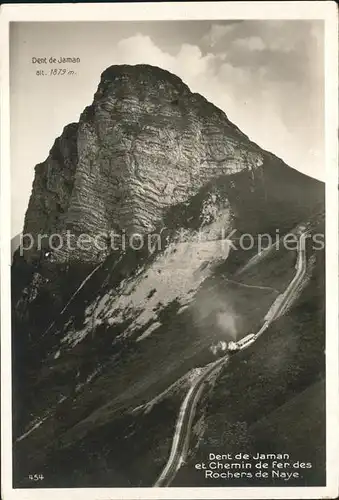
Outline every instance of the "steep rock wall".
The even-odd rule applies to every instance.
[[[33,235],[58,233],[64,235],[67,230],[76,235],[83,233],[93,237],[100,235],[99,242],[105,242],[101,234],[111,231],[131,233],[153,231],[161,220],[167,208],[182,202],[192,196],[210,179],[246,170],[254,175],[263,163],[264,153],[231,123],[223,112],[189,89],[178,77],[158,68],[144,65],[131,66],[113,66],[104,71],[92,104],[85,109],[78,124],[71,124],[65,128],[61,137],[57,139],[46,161],[37,166],[33,188],[26,216],[24,231]],[[71,252],[63,246],[52,254],[56,260],[78,259],[102,260],[107,252],[95,249],[90,245],[88,250],[77,250]],[[37,254],[34,250],[27,253],[27,258]]]

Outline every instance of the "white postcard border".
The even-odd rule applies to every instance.
[[[2,426],[1,430],[2,452],[2,496],[5,500],[62,499],[66,500],[151,499],[261,499],[298,498],[302,499],[335,498],[338,493],[338,476],[337,465],[339,461],[338,444],[339,415],[338,394],[338,249],[338,143],[337,135],[338,126],[338,47],[337,10],[335,2],[256,2],[210,2],[91,4],[38,4],[6,5],[1,7],[0,25],[1,55],[1,201],[1,371],[2,383],[1,392]],[[176,20],[215,20],[220,19],[286,19],[319,19],[325,21],[325,80],[326,172],[326,375],[327,487],[273,487],[141,488],[29,489],[12,489],[12,481],[11,351],[10,267],[11,263],[10,250],[10,135],[9,80],[9,23],[13,21],[97,21]]]

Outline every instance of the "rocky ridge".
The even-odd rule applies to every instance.
[[[16,442],[15,483],[26,487],[28,471],[34,468],[45,472],[47,487],[62,486],[102,486],[151,485],[166,462],[180,398],[166,391],[193,370],[199,369],[215,359],[210,347],[222,339],[238,338],[258,329],[272,302],[283,292],[295,273],[295,253],[281,246],[258,255],[257,248],[233,251],[223,246],[223,234],[236,230],[236,237],[248,232],[255,237],[259,232],[282,236],[300,227],[308,227],[311,233],[323,232],[324,186],[287,166],[282,160],[256,146],[221,111],[188,88],[178,77],[158,68],[144,66],[113,66],[104,72],[92,105],[85,109],[78,124],[70,124],[56,141],[46,162],[38,164],[24,230],[32,234],[83,233],[92,236],[110,231],[161,235],[161,247],[152,252],[145,245],[139,252],[129,248],[116,252],[42,249],[15,255],[12,271],[13,311],[14,395],[17,402],[13,413]],[[316,252],[309,240],[306,285],[300,291],[299,306],[287,312],[285,329],[269,332],[254,348],[259,369],[275,360],[280,346],[267,350],[276,337],[286,348],[286,362],[276,365],[274,385],[270,368],[263,384],[259,376],[253,403],[263,411],[270,401],[271,410],[315,378],[309,374],[322,369],[323,337],[323,314],[318,305],[323,298],[323,252]],[[228,394],[228,371],[209,396],[213,404],[206,433],[215,427],[220,436],[217,393],[220,397],[224,422],[224,396]],[[242,372],[232,384],[235,402],[228,410],[238,416],[239,394],[244,394],[244,409],[252,391],[241,391]],[[157,401],[142,419],[134,410]],[[236,360],[231,373],[241,370]],[[163,449],[158,447],[166,435]],[[69,459],[75,468],[69,471]],[[295,314],[295,324],[288,323]],[[138,454],[137,463],[130,459]],[[252,371],[243,383],[252,378]]]
[[[221,175],[229,175],[246,170],[254,177],[260,177],[265,154],[231,123],[225,114],[198,94],[191,93],[189,89],[178,77],[158,68],[145,65],[131,66],[112,66],[102,73],[100,83],[92,104],[84,110],[78,123],[68,125],[53,146],[47,159],[36,167],[34,184],[25,220],[24,233],[51,235],[55,233],[63,235],[69,229],[74,236],[84,233],[92,237],[112,231],[131,233],[155,231],[167,208],[188,199],[210,180]],[[54,254],[56,260],[77,259],[102,260],[106,255],[104,251],[72,251],[62,248]],[[27,251],[27,257],[36,254]]]

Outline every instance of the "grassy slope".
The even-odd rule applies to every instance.
[[[50,459],[49,467],[55,470],[55,478],[62,469],[57,457],[64,444],[72,444],[75,450],[74,460],[78,460],[82,449],[89,450],[93,460],[78,465],[87,468],[88,481],[92,480],[100,464],[102,441],[96,439],[102,434],[108,442],[110,455],[106,478],[112,485],[133,477],[135,472],[109,473],[110,467],[116,470],[121,454],[119,447],[110,444],[106,432],[111,436],[123,434],[130,421],[125,412],[133,406],[144,403],[165,389],[194,366],[204,365],[211,360],[210,344],[226,333],[218,318],[220,312],[235,318],[237,336],[241,337],[257,326],[277,294],[276,290],[251,289],[226,281],[230,278],[246,283],[248,277],[252,285],[266,285],[279,290],[285,287],[294,271],[295,254],[291,253],[273,257],[271,262],[257,271],[258,279],[249,272],[237,277],[232,275],[248,258],[248,253],[240,252],[234,257],[233,268],[223,263],[195,294],[193,306],[179,315],[176,300],[168,304],[158,314],[161,326],[143,341],[136,344],[129,342],[116,345],[114,340],[129,326],[123,322],[116,326],[100,325],[84,340],[59,359],[45,359],[33,388],[34,410],[40,414],[62,395],[69,395],[68,400],[61,404],[55,416],[49,419],[18,446],[22,467],[17,477],[45,462],[48,454]],[[251,420],[249,414],[259,418],[272,410],[289,396],[290,385],[297,384],[299,391],[312,377],[312,370],[304,372],[305,364],[318,348],[313,337],[304,358],[294,360],[304,368],[294,373],[289,367],[289,360],[297,355],[301,331],[292,333],[300,322],[306,326],[314,324],[314,315],[305,313],[307,302],[291,316],[284,318],[250,351],[235,357],[231,366],[217,384],[208,413],[208,424],[218,428],[218,418],[225,420],[224,407],[225,393],[229,400],[226,417],[231,422],[237,422],[238,418]],[[228,186],[231,179],[225,181],[226,196],[232,201],[236,221],[243,231],[254,229],[272,229],[282,222],[283,230],[291,229],[310,209],[304,204],[309,192],[306,188],[298,207],[293,205],[294,198],[288,188],[289,182],[285,179],[278,194],[270,189],[275,178],[266,177],[266,188],[257,193],[252,188],[251,173],[246,173],[234,176],[235,189]],[[78,328],[83,324],[85,307],[94,299],[113,289],[126,277],[130,277],[145,256],[139,257],[135,254],[126,256],[115,271],[105,266],[85,288],[50,334],[42,350],[49,350],[55,347],[64,333],[65,324],[71,319]],[[163,425],[168,428],[173,425],[174,412],[165,409],[148,425],[145,421],[135,442],[139,443],[145,454],[152,453],[164,434]],[[80,391],[75,393],[78,371],[82,382],[99,365],[103,371]],[[197,197],[191,207],[198,223],[203,198]],[[157,476],[159,465],[153,468],[150,462],[149,478]],[[296,173],[297,182],[292,191],[297,193],[303,183]],[[285,367],[289,375],[280,379]],[[132,340],[144,332],[141,327]],[[261,391],[263,380],[267,390]],[[190,219],[193,214],[187,213],[186,220]],[[78,472],[84,481],[84,471]],[[250,398],[243,396],[250,390]],[[276,199],[267,200],[267,194]],[[253,377],[257,384],[249,382]],[[266,400],[272,405],[266,408]],[[274,274],[274,283],[269,281]],[[177,279],[173,269],[173,280]],[[176,225],[183,226],[180,220]]]
[[[49,420],[32,434],[31,438],[22,443],[25,458],[22,464],[23,471],[28,463],[45,464],[47,456],[58,472],[66,477],[62,466],[64,445],[80,460],[76,450],[91,450],[79,462],[78,471],[69,477],[70,484],[76,481],[96,482],[100,451],[100,443],[103,437],[109,435],[112,442],[124,435],[130,425],[137,426],[140,432],[129,441],[123,441],[127,451],[133,449],[133,443],[139,443],[145,460],[150,456],[149,474],[144,476],[144,481],[152,481],[159,472],[159,466],[168,455],[163,448],[158,449],[160,439],[169,448],[176,412],[170,410],[173,402],[155,409],[155,419],[146,417],[145,425],[140,427],[126,412],[130,408],[149,401],[194,366],[204,365],[211,360],[211,354],[208,350],[211,341],[221,337],[216,322],[216,314],[226,303],[241,316],[239,336],[243,335],[249,327],[261,319],[276,295],[271,291],[245,287],[231,283],[217,270],[216,275],[208,279],[196,295],[194,303],[195,310],[187,310],[179,315],[175,315],[176,308],[170,308],[166,314],[162,313],[162,326],[143,341],[128,348],[123,356],[116,357],[106,367],[101,375],[90,383],[86,389],[58,406],[57,417]],[[233,442],[236,449],[239,444],[236,435],[238,422],[246,422],[247,427],[286,401],[293,392],[301,390],[321,368],[322,358],[319,354],[323,340],[321,335],[314,337],[315,319],[321,323],[321,313],[319,307],[322,290],[319,272],[309,285],[290,316],[283,317],[250,349],[235,356],[224,374],[218,380],[209,404],[207,417],[208,433],[216,434],[226,420],[233,430]],[[127,467],[127,461],[122,459],[120,442],[119,447],[108,444],[106,470],[121,470],[122,477],[107,472],[106,481],[110,485],[123,483],[127,477],[142,477],[142,460],[131,461],[131,468]],[[280,281],[281,288],[286,280],[286,265],[279,265]],[[47,435],[52,433],[56,439],[43,445]],[[55,360],[54,371],[66,362]],[[81,471],[83,466],[88,471],[85,475]],[[226,414],[224,403],[226,396],[227,400]],[[97,480],[103,481],[103,476],[99,475]],[[88,338],[88,350],[92,346]],[[312,373],[317,362],[319,367]],[[50,385],[47,378],[46,391]],[[286,255],[286,264],[291,257]],[[70,384],[67,376],[64,383]],[[282,260],[278,254],[278,264]],[[205,313],[210,307],[210,314]]]
[[[286,449],[297,460],[304,462],[311,462],[313,466],[311,471],[305,479],[305,484],[325,484],[325,470],[324,466],[325,460],[325,422],[326,418],[325,409],[325,380],[321,379],[277,409],[254,424],[249,429],[253,442],[253,447],[260,452],[267,452],[278,453]]]
[[[186,383],[174,388],[169,394],[165,395],[148,411],[142,408],[135,413],[113,414],[109,421],[98,427],[92,426],[85,438],[73,439],[72,433],[66,431],[67,425],[67,409],[63,412],[60,408],[56,416],[60,426],[65,425],[65,434],[55,440],[54,445],[47,455],[43,454],[39,456],[39,450],[35,450],[31,463],[35,463],[45,478],[44,482],[35,484],[34,487],[102,487],[151,486],[157,476],[165,465],[171,446],[174,428],[179,409],[188,387]],[[27,465],[27,458],[23,453],[19,456],[22,460],[15,464],[15,477],[19,487],[31,487],[26,475]]]
[[[142,342],[129,344],[113,357],[108,332],[103,332],[101,338],[104,341],[97,352],[93,350],[92,337],[87,338],[62,358],[51,361],[36,385],[38,400],[45,404],[54,392],[56,397],[69,394],[68,399],[58,405],[58,414],[63,416],[49,419],[19,445],[27,465],[35,461],[45,463],[44,454],[50,452],[51,446],[57,448],[59,443],[46,438],[48,435],[55,438],[63,434],[65,443],[78,443],[91,434],[94,427],[104,429],[107,424],[113,433],[120,434],[119,423],[115,429],[113,422],[129,409],[148,401],[164,390],[195,366],[202,366],[214,359],[208,347],[219,338],[228,338],[228,331],[221,329],[217,314],[233,314],[236,318],[236,330],[239,337],[247,333],[254,315],[257,321],[263,316],[276,296],[273,291],[244,287],[216,277],[210,277],[196,294],[193,306],[180,314],[175,314],[178,308],[177,304],[171,304],[161,312],[161,326]],[[90,356],[94,368],[95,360],[99,360],[104,367],[99,376],[77,393],[70,392],[70,378],[74,385],[77,381],[74,376],[79,368],[85,369],[84,361]],[[156,427],[150,427],[148,431],[152,434],[157,432]],[[171,420],[169,412],[165,422]],[[145,435],[149,434],[146,428]]]
[[[319,253],[317,267],[308,285],[291,311],[274,322],[266,333],[246,350],[235,355],[217,381],[208,403],[205,417],[207,426],[204,439],[197,454],[179,474],[174,485],[206,484],[201,475],[192,469],[195,462],[205,460],[209,452],[257,452],[260,440],[265,433],[265,421],[268,428],[267,438],[264,442],[266,447],[266,452],[279,448],[279,440],[273,432],[269,433],[271,414],[298,394],[314,384],[323,376],[325,364],[324,351],[323,253]],[[296,432],[301,428],[308,429],[317,428],[323,435],[324,418],[320,418],[319,411],[308,414],[300,413],[300,405],[292,405],[289,415],[290,421],[285,431],[286,442],[292,443]],[[300,434],[301,443],[299,449],[308,450],[305,457],[300,457],[304,461],[309,460],[309,455],[324,446],[324,440],[319,445],[319,437],[314,442],[311,434]],[[324,463],[318,458],[315,470],[303,481],[316,483],[322,479]],[[222,436],[225,429],[233,428],[232,435],[223,443]],[[218,437],[219,444],[210,445],[209,436]],[[207,484],[217,486],[224,485],[226,481],[222,480]],[[291,446],[290,450],[278,450],[292,453],[298,447]],[[278,411],[272,421],[280,418]],[[280,425],[284,426],[282,412]],[[255,427],[256,422],[261,422],[261,426]],[[269,415],[268,421],[262,420]]]

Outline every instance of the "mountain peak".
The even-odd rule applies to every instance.
[[[117,65],[108,67],[103,73],[92,104],[85,108],[78,123],[66,126],[61,136],[55,142],[46,161],[40,164],[36,170],[32,193],[26,215],[24,232],[35,235],[40,233],[64,235],[68,230],[75,235],[84,233],[92,238],[112,232],[149,233],[162,226],[168,210],[189,200],[212,180],[244,173],[247,180],[243,182],[241,195],[266,211],[265,202],[254,202],[253,192],[261,193],[258,198],[267,200],[264,171],[273,168],[280,179],[279,169],[289,169],[281,161],[261,149],[229,121],[225,113],[198,94],[192,93],[179,77],[163,69],[149,65]],[[57,261],[79,260],[100,261],[108,255],[99,248],[95,252],[72,250],[63,247],[53,252]],[[27,256],[39,253],[35,246]],[[232,196],[231,190],[226,196]]]
[[[128,80],[133,79],[138,80],[140,84],[151,81],[159,84],[164,83],[170,84],[177,89],[178,93],[190,93],[189,87],[176,75],[169,71],[156,66],[145,64],[130,65],[124,64],[122,65],[113,65],[104,70],[101,76],[101,82],[118,82],[122,80]]]

